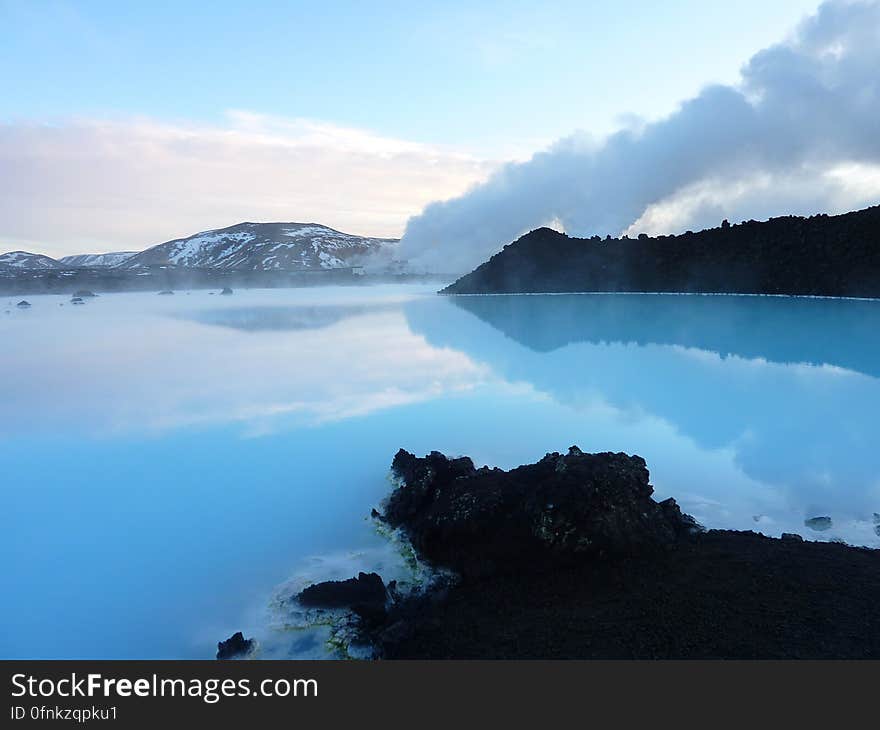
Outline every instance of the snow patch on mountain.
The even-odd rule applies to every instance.
[[[67,266],[81,268],[87,268],[96,267],[100,268],[117,266],[126,260],[137,254],[139,252],[110,252],[99,254],[88,254],[70,255],[62,257],[58,260],[62,265]]]
[[[220,247],[220,253],[225,254],[225,250],[253,241],[255,237],[253,233],[247,232],[226,233],[206,231],[189,238],[171,242],[170,251],[168,255],[168,261],[176,265],[199,265],[198,261],[202,257],[218,253],[209,249]]]
[[[300,227],[293,229],[292,228],[284,229],[283,234],[289,237],[297,237],[320,234],[325,236],[331,236],[335,235],[341,237],[345,237],[345,235],[323,226],[315,225],[301,225]]]
[[[14,251],[0,254],[0,267],[12,269],[54,269],[61,268],[61,264],[56,260],[44,255],[21,251]]]

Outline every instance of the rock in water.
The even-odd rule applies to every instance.
[[[71,304],[76,305],[81,305],[85,303],[84,301],[81,297],[75,296],[71,298]]]
[[[828,516],[819,516],[807,519],[803,522],[805,526],[815,531],[826,531],[832,527],[832,519]]]
[[[80,289],[75,292],[72,296],[75,298],[93,298],[98,296],[95,293],[89,290],[85,289]]]
[[[233,294],[233,290],[229,287],[225,287],[220,291],[220,295],[224,295],[226,296],[231,295]]]
[[[350,609],[362,617],[371,620],[378,620],[384,617],[387,594],[383,579],[377,574],[360,572],[357,578],[352,578],[342,581],[327,581],[308,586],[296,597],[303,606],[314,608],[325,608],[329,609],[342,608]]]
[[[482,575],[553,555],[559,557],[595,554],[632,555],[646,549],[671,546],[702,530],[693,518],[682,514],[674,500],[654,501],[645,461],[640,457],[617,453],[586,454],[573,446],[566,455],[551,452],[537,463],[506,471],[484,467],[476,470],[469,457],[450,459],[436,451],[421,459],[401,449],[396,455],[391,469],[402,483],[389,497],[384,518],[391,526],[404,528],[420,555],[431,562],[455,569],[466,575]]]
[[[167,296],[169,295],[173,295],[174,293],[173,291],[169,290],[164,290],[157,293],[160,295]]]
[[[253,639],[245,639],[242,632],[237,632],[224,641],[218,642],[218,649],[216,657],[219,660],[230,659],[248,654],[253,649]]]
[[[16,306],[23,309],[26,308],[30,308],[31,304],[27,301],[25,300],[21,300],[23,301],[18,302]]]

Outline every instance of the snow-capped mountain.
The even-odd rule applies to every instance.
[[[0,254],[0,268],[19,269],[40,269],[44,270],[61,268],[61,264],[56,260],[44,255],[21,251],[13,251],[6,253]]]
[[[137,254],[139,252],[110,252],[112,253],[70,255],[59,258],[58,261],[61,265],[71,267],[84,267],[88,268],[95,267],[112,267],[117,266],[126,260]]]
[[[156,245],[140,252],[123,252],[71,255],[56,260],[44,255],[18,251],[0,254],[0,268],[7,270],[91,269],[96,268],[135,269],[154,266],[236,270],[318,270],[370,265],[389,269],[397,247],[398,239],[364,237],[343,233],[323,225],[310,223],[253,223],[247,222],[220,229],[210,230]]]
[[[205,231],[186,238],[177,239],[157,245],[131,257],[119,264],[119,268],[136,268],[148,266],[167,266],[253,270],[278,270],[331,269],[363,264],[366,260],[378,257],[390,260],[398,239],[371,238],[346,234],[319,224],[289,223],[253,223],[247,222],[220,229]]]

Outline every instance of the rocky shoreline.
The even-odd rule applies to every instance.
[[[756,533],[703,529],[671,499],[655,502],[646,464],[640,457],[609,453],[587,454],[574,446],[565,454],[551,453],[538,462],[507,471],[475,466],[468,457],[450,459],[435,451],[421,459],[401,449],[391,467],[399,483],[376,518],[407,535],[420,558],[450,577],[406,594],[374,573],[310,586],[297,596],[304,606],[350,609],[350,624],[360,643],[372,646],[376,659],[604,658],[880,658],[880,551],[833,543],[809,542],[794,534],[776,540]],[[232,647],[251,649],[239,633],[217,646],[227,658]]]

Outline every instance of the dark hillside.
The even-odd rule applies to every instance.
[[[782,217],[763,222],[751,221],[674,236],[576,239],[547,228],[537,229],[515,241],[486,262],[442,291],[451,294],[488,293],[617,291],[640,292],[707,292],[875,297],[880,296],[880,205],[863,210],[836,216]]]

